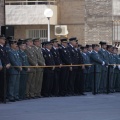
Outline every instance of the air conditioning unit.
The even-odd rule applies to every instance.
[[[56,25],[55,28],[55,33],[56,37],[58,35],[67,35],[68,34],[67,25]]]

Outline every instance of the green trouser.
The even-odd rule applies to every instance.
[[[35,84],[35,96],[40,96],[41,94],[42,85],[43,79],[43,69],[41,68],[37,68],[36,71]]]
[[[101,74],[100,72],[95,72],[95,74],[94,76],[94,73],[91,73],[92,78],[91,76],[92,80],[92,93],[94,90],[94,79],[95,81],[95,92],[98,93],[100,92],[100,87],[99,89],[100,86]],[[95,76],[95,78],[93,77]]]
[[[27,85],[26,89],[26,93],[27,97],[35,97],[35,85],[36,73],[36,69],[35,68],[31,68],[31,69],[28,75]]]
[[[102,66],[101,78],[100,83],[100,87],[99,85],[100,91],[101,92],[106,92],[107,90],[107,68],[104,67],[106,66]]]

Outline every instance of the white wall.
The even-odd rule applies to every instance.
[[[44,15],[44,10],[49,6],[43,5],[7,5],[5,6],[6,10],[6,25],[40,25],[47,24],[47,19]],[[56,25],[57,23],[57,7],[56,5],[52,5],[49,7],[53,10],[54,14],[52,18],[51,19],[50,24],[52,25]]]

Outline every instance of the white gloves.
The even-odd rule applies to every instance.
[[[104,67],[105,63],[104,60],[102,64]]]

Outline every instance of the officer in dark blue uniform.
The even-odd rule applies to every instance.
[[[25,67],[23,67],[21,73],[20,71],[20,76],[19,91],[19,95],[20,99],[25,99],[26,88],[27,80],[28,76],[27,78],[27,72],[31,71],[30,70],[29,68]],[[19,39],[17,45],[18,43],[19,50],[18,51],[20,58],[20,60],[22,64],[22,66],[29,66],[28,60],[27,56],[25,52],[26,46],[25,40],[21,39]]]
[[[70,53],[72,64],[73,65],[77,65],[78,64],[78,60],[77,53],[75,49],[77,42],[76,43],[77,38],[73,37],[74,38],[70,38],[69,41],[68,49]],[[70,95],[74,95],[74,88],[76,76],[77,74],[76,75],[78,68],[79,67],[70,67],[69,75],[68,88],[68,92]]]
[[[42,47],[42,52],[44,52],[46,47],[46,41],[41,43]]]
[[[4,36],[5,35],[0,35],[0,59],[3,67],[6,67],[7,69],[6,73],[8,74],[8,70],[10,67],[10,63],[6,49],[5,44],[6,40]],[[0,72],[0,98],[3,102],[4,94],[4,70],[3,68]],[[7,74],[6,77],[8,76]]]
[[[74,91],[76,95],[85,95],[84,92],[84,75],[83,71],[84,69],[84,65],[80,66],[79,66],[77,71],[75,80]],[[76,45],[75,49],[76,51],[78,60],[78,64],[84,64],[82,55],[80,50],[81,46],[81,45],[78,44],[78,40],[75,41],[77,42]],[[80,45],[80,49],[79,47]]]
[[[55,67],[54,67],[55,64],[53,56],[50,50],[51,50],[52,47],[52,43],[50,42],[46,42],[46,48],[44,52],[43,53],[43,58],[44,56],[46,66],[54,66],[52,68],[45,68],[44,71],[44,77],[42,89],[42,95],[45,97],[53,96],[52,95],[53,82],[54,78],[54,71]]]
[[[0,59],[0,70],[2,70],[2,64]]]
[[[70,67],[63,67],[61,68],[60,79],[60,86],[59,93],[61,96],[65,96],[68,95],[68,89],[67,91],[68,83],[69,73]],[[64,65],[71,65],[72,63],[70,53],[67,47],[68,45],[68,43],[67,38],[62,38],[61,41],[61,47],[59,47],[60,58],[61,58],[63,66]]]
[[[62,65],[62,63],[58,49],[58,42],[56,38],[54,39],[52,39],[51,42],[53,45],[52,50],[51,48],[51,52],[52,54],[54,59],[55,65]],[[53,92],[52,90],[53,94],[53,95],[58,96],[59,92],[59,86],[60,78],[60,74],[61,68],[57,68],[59,67],[55,68],[54,72],[54,76],[53,87]]]
[[[8,52],[8,57],[9,55],[10,62],[12,66],[19,66],[17,67],[11,67],[9,70],[10,75],[9,80],[9,88],[8,86],[9,90],[8,88],[9,92],[8,90],[9,94],[9,101],[14,102],[19,100],[19,87],[20,73],[22,70],[22,66],[21,68],[22,64],[23,63],[21,63],[19,55],[17,49],[18,49],[17,42],[16,40],[10,40],[9,42],[10,48]]]

